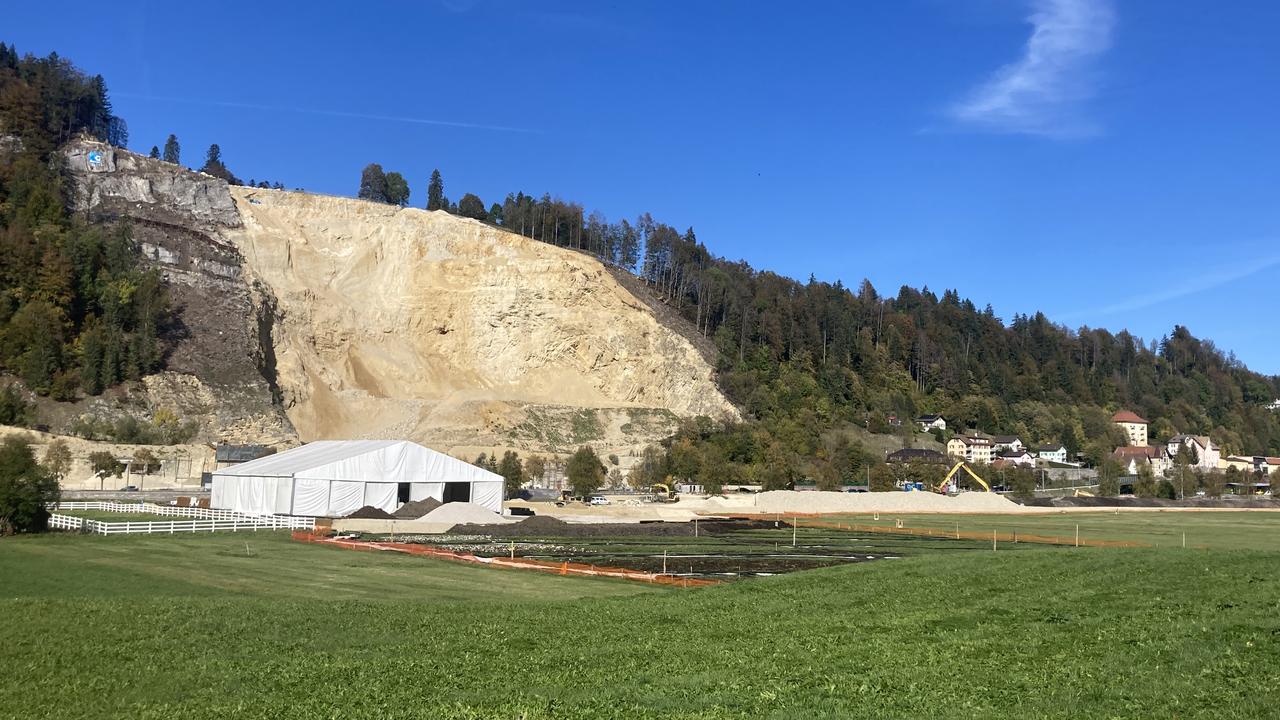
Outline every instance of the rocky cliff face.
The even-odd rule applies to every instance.
[[[277,376],[289,416],[303,437],[407,437],[460,453],[496,447],[565,452],[586,441],[624,456],[669,433],[677,416],[737,416],[713,383],[711,368],[690,342],[661,323],[596,260],[451,215],[339,198],[232,187],[244,226],[224,232],[244,256],[247,275],[276,297],[275,352]]]
[[[689,340],[657,321],[652,311],[594,259],[453,216],[340,198],[227,186],[217,179],[87,141],[68,148],[67,159],[77,183],[76,208],[97,217],[128,217],[145,254],[168,277],[184,326],[169,360],[169,370],[145,383],[156,402],[182,403],[208,419],[210,436],[270,442],[299,438],[405,437],[463,456],[496,449],[565,453],[584,443],[626,459],[671,432],[679,416],[736,417],[737,412],[716,389],[708,361]]]
[[[271,301],[260,297],[243,277],[239,250],[223,238],[222,232],[241,226],[239,213],[224,181],[98,143],[85,141],[69,145],[64,153],[75,185],[74,209],[94,219],[127,219],[147,261],[159,268],[166,280],[181,323],[169,339],[168,371],[145,379],[141,400],[149,406],[180,409],[186,417],[200,419],[204,439],[236,442],[289,442],[297,436],[273,395],[269,375],[264,373],[270,348],[259,343],[257,321],[259,309]]]

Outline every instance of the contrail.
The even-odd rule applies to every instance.
[[[533,129],[475,123],[397,116],[382,115],[342,111],[282,106],[264,105],[249,103],[169,97],[123,92],[114,92],[113,96],[153,101],[171,102],[272,112],[289,112],[324,116],[425,125],[521,133],[537,133]]]
[[[1225,268],[1205,275],[1197,280],[1179,284],[1171,289],[1136,296],[1087,311],[1071,312],[1058,315],[1059,319],[1076,318],[1092,315],[1113,315],[1118,313],[1135,311],[1212,289],[1235,282],[1280,265],[1280,256],[1274,256],[1242,267],[1238,266]]]

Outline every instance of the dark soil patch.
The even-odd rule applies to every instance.
[[[427,498],[423,500],[409,502],[400,507],[392,514],[395,518],[400,519],[416,520],[441,506],[443,503],[433,498]]]
[[[346,516],[349,519],[396,519],[393,515],[373,506],[365,506],[357,510]]]
[[[535,516],[514,524],[492,525],[457,525],[450,530],[450,534],[473,535],[485,535],[497,538],[550,538],[627,537],[644,536],[663,537],[696,535],[694,522],[682,522],[575,524],[547,516]],[[746,530],[771,529],[791,526],[785,522],[776,525],[774,521],[709,519],[697,521],[696,531],[698,535],[716,534]]]

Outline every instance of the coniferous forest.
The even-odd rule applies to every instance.
[[[13,47],[0,44],[0,129],[6,152],[0,154],[0,365],[35,392],[62,400],[74,399],[80,392],[95,394],[126,379],[136,379],[161,367],[164,357],[160,337],[170,316],[166,290],[157,272],[143,269],[126,225],[87,225],[68,214],[68,185],[56,150],[81,132],[122,147],[129,138],[124,120],[114,116],[102,76],[89,77],[55,53],[46,58],[20,57]]]

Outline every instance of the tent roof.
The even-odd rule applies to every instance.
[[[425,455],[436,463],[464,466],[477,479],[501,481],[502,477],[457,459],[410,441],[400,440],[332,440],[312,442],[280,453],[215,471],[213,475],[286,477],[361,456],[377,453],[393,448],[401,452]]]

